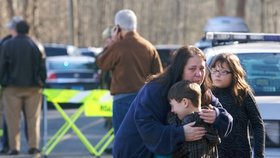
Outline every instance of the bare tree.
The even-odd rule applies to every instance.
[[[14,16],[15,14],[13,6],[13,1],[11,0],[7,0],[7,5],[8,13],[10,18]]]
[[[261,0],[261,32],[264,32],[265,23],[264,18],[265,17],[264,14],[265,16],[264,12],[265,8],[264,0]]]
[[[215,16],[239,16],[246,19],[251,30],[255,32],[272,32],[279,33],[279,14],[280,0],[235,0],[237,1],[223,0],[208,1],[202,0],[155,0],[151,1],[143,0],[87,0],[73,0],[74,26],[72,29],[74,38],[74,45],[79,46],[98,46],[102,45],[101,32],[106,27],[114,24],[114,16],[117,11],[125,8],[132,9],[137,14],[139,25],[138,32],[155,44],[192,44],[198,40],[203,32],[203,26],[208,18]],[[69,9],[68,7],[70,0],[0,0],[0,18],[3,23],[0,27],[0,38],[5,35],[8,31],[3,24],[10,20],[11,17],[17,15],[25,17],[31,25],[30,34],[43,42],[50,43],[69,43],[69,33],[68,29],[69,21],[68,17]],[[200,11],[197,10],[199,6]]]
[[[239,0],[237,1],[236,10],[236,16],[240,17],[245,18],[245,9],[247,0]]]
[[[274,27],[273,32],[277,32],[278,25],[277,27],[277,25],[279,17],[278,14],[277,10],[275,10],[273,14],[273,27],[274,25],[273,29]]]
[[[217,11],[217,15],[220,16],[225,16],[225,1],[223,0],[216,0]]]
[[[74,44],[74,20],[73,5],[73,0],[68,0],[68,12],[67,10],[68,16],[68,44]]]
[[[38,7],[38,0],[33,0],[33,2],[31,8],[31,16],[30,14],[31,18],[30,23],[33,29],[30,31],[33,31],[33,34],[36,36],[34,37],[38,37],[39,36],[38,29],[39,26],[38,25],[36,22],[36,16],[37,18],[36,14]]]
[[[28,9],[29,1],[27,0],[22,0],[22,8],[21,13],[22,11],[21,15],[26,19],[28,19]]]

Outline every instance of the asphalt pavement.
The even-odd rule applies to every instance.
[[[23,125],[23,121],[21,124],[21,149],[20,154],[16,156],[12,156],[0,155],[1,158],[41,158],[45,157],[50,158],[95,158],[96,156],[91,155],[80,140],[76,135],[71,129],[67,132],[63,138],[51,152],[48,156],[38,155],[34,155],[30,156],[27,152],[28,148],[24,134]],[[85,117],[83,114],[75,123],[92,145],[96,145],[96,144],[105,134],[109,130],[105,126],[105,119],[102,117]],[[47,110],[47,140],[49,140],[63,124],[65,121],[61,116],[55,109]],[[266,158],[280,158],[280,148],[266,148]],[[41,147],[44,143],[43,139],[44,131],[43,124],[42,122],[41,135]],[[99,158],[112,158],[112,155],[105,152]],[[77,109],[68,109],[64,111],[69,115],[72,115]],[[108,147],[111,148],[112,144]],[[43,117],[42,120],[43,123]]]
[[[61,140],[47,156],[43,155],[30,155],[27,153],[28,147],[24,133],[23,122],[21,122],[21,150],[19,155],[15,156],[0,155],[1,158],[39,158],[43,157],[52,158],[92,158],[97,157],[90,154],[84,145],[73,131],[72,128],[67,132]],[[99,140],[106,134],[108,130],[105,126],[105,119],[102,117],[85,117],[83,114],[75,123],[77,126],[94,147]],[[43,121],[43,116],[41,119],[41,148],[44,144],[44,132],[47,132],[47,142],[65,122],[61,116],[55,109],[47,110],[47,130],[44,130]],[[111,154],[104,152],[99,158],[112,158]],[[77,110],[75,109],[68,109],[64,111],[70,116]],[[113,145],[109,145],[109,150]]]

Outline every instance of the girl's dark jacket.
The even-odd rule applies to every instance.
[[[226,110],[231,114],[234,120],[234,124],[231,133],[226,138],[222,138],[222,143],[218,147],[219,158],[220,157],[234,158],[239,157],[246,158],[252,157],[252,152],[249,131],[249,123],[251,127],[254,139],[253,144],[254,142],[254,158],[264,158],[265,142],[264,122],[261,116],[257,105],[254,97],[252,93],[250,93],[244,96],[244,99],[241,105],[239,105],[234,101],[234,97],[231,92],[230,88],[217,88],[213,90],[214,95],[218,98],[223,105]]]

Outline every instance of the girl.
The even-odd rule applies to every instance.
[[[264,158],[264,124],[261,116],[255,101],[255,99],[251,89],[245,79],[245,72],[241,65],[239,60],[237,56],[233,54],[227,53],[216,55],[210,65],[210,77],[213,83],[213,93],[219,100],[225,109],[232,115],[234,122],[232,131],[227,137],[223,138],[221,143],[218,148],[219,157],[224,158],[248,158],[252,156],[251,150],[251,146],[249,138],[249,123],[251,124],[254,135],[254,158]]]

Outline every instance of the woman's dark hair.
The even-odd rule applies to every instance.
[[[164,72],[156,76],[154,76],[149,80],[152,82],[156,82],[161,84],[165,86],[165,88],[163,92],[166,97],[169,89],[172,85],[181,80],[182,80],[183,71],[186,64],[191,57],[197,56],[201,58],[202,60],[206,61],[206,59],[203,53],[199,48],[192,46],[183,46],[175,51],[174,55],[172,56],[171,63],[164,71]],[[205,79],[208,77],[208,70],[206,70],[205,78],[203,82],[201,86],[202,94],[202,105],[208,105],[209,102],[210,104],[211,96],[208,91],[210,88],[209,83],[209,79]]]
[[[28,23],[25,21],[23,20],[19,22],[16,24],[16,32],[20,34],[28,34],[29,30],[29,28],[30,28]]]

